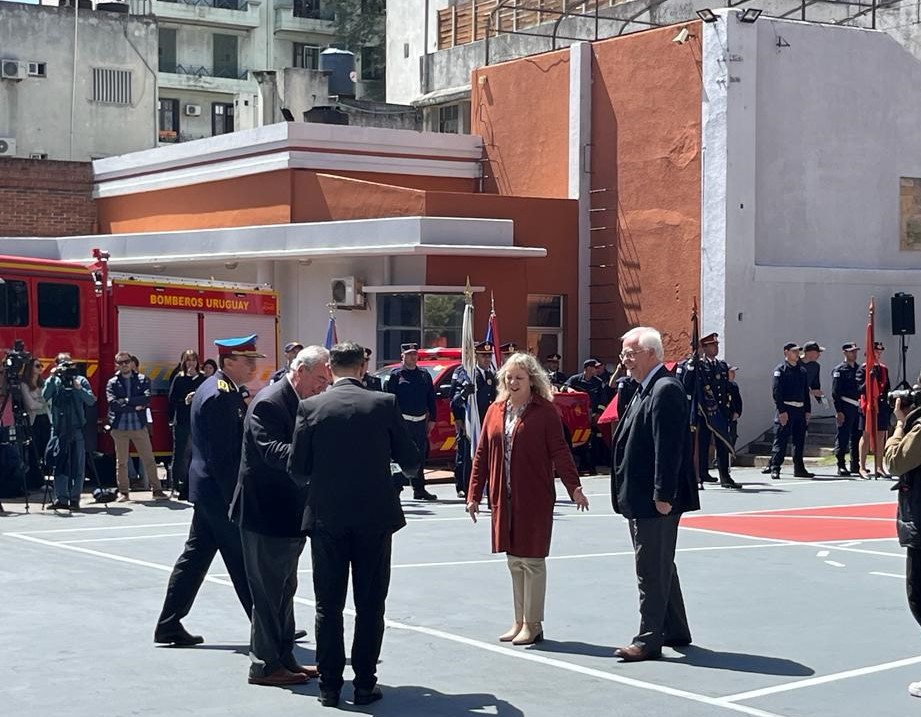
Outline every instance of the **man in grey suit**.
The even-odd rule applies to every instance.
[[[640,385],[621,417],[612,439],[612,503],[615,511],[627,518],[635,553],[640,602],[640,629],[629,646],[616,648],[615,655],[628,662],[659,658],[663,645],[675,647],[691,644],[691,637],[674,559],[680,517],[683,512],[699,509],[699,499],[692,460],[689,405],[683,385],[669,374],[663,363],[664,353],[660,333],[652,327],[637,327],[623,335],[621,359],[635,381]]]
[[[391,460],[398,462],[406,474],[417,469],[422,459],[407,430],[393,394],[369,391],[362,385],[364,349],[355,343],[340,343],[330,349],[330,366],[334,381],[331,390],[301,401],[298,410],[289,466],[293,478],[301,485],[310,485],[304,524],[311,541],[316,609],[316,637],[321,703],[325,706],[338,706],[345,663],[343,620],[350,568],[356,613],[355,630],[351,653],[355,705],[367,705],[381,698],[376,672],[384,630],[384,611],[390,576],[392,534],[406,524],[391,475]]]
[[[284,686],[301,683],[318,674],[315,668],[299,665],[293,655],[295,634],[293,600],[296,591],[298,560],[305,545],[303,518],[306,501],[306,488],[295,483],[288,474],[291,443],[299,400],[322,392],[329,385],[328,352],[321,346],[311,346],[298,352],[281,378],[260,391],[249,405],[245,418],[240,469],[230,512],[240,529],[246,575],[253,600],[249,684]]]

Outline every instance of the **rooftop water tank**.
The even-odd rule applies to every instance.
[[[329,83],[329,94],[345,97],[355,97],[354,71],[355,63],[354,56],[352,52],[335,48],[329,48],[320,53],[318,70],[330,72]]]

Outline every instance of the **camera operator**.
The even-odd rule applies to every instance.
[[[14,423],[13,400],[7,386],[6,373],[0,369],[0,477],[4,477],[0,484],[0,491],[5,495],[14,495],[15,493],[11,486],[19,486],[23,469],[20,453],[15,443],[11,442],[10,431]]]
[[[86,378],[78,375],[76,366],[69,353],[59,353],[43,390],[43,397],[51,404],[51,437],[48,451],[53,460],[54,476],[55,502],[50,506],[54,509],[78,509],[85,476],[85,441],[84,437],[85,407],[96,403],[96,399]]]
[[[907,548],[906,581],[908,604],[914,618],[921,626],[921,389],[917,385],[910,391],[892,392],[899,396],[895,401],[894,411],[897,421],[893,435],[886,441],[884,460],[891,474],[900,476],[897,488],[898,492],[897,532],[900,545]],[[921,697],[921,681],[911,683],[908,689],[912,696]]]

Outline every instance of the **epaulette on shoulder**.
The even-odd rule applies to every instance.
[[[218,390],[222,392],[230,392],[231,390],[229,383],[223,379],[219,379],[216,383]]]

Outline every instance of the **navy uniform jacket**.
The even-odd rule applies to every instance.
[[[383,391],[381,380],[379,378],[368,373],[365,374],[361,381],[362,385],[367,389],[377,391]]]
[[[583,377],[583,373],[578,373],[566,380],[564,385],[575,390],[584,392],[590,395],[592,413],[600,413],[604,411],[605,387],[601,380],[596,376],[586,381]]]
[[[466,407],[468,398],[471,393],[471,381],[463,366],[458,366],[452,375],[451,390],[451,409],[455,422],[463,422],[466,417]],[[476,373],[476,399],[481,425],[485,418],[486,412],[489,406],[495,399],[497,394],[496,379],[492,371],[488,369],[482,372],[477,368]]]
[[[811,397],[806,369],[799,363],[792,365],[785,361],[774,368],[772,392],[775,407],[778,413],[785,413],[795,407],[786,405],[786,402],[803,403],[804,413],[811,413]]]
[[[432,421],[436,420],[436,410],[434,389],[432,379],[426,370],[418,368],[410,370],[401,366],[394,369],[389,376],[386,386],[386,391],[396,396],[400,412],[405,415],[414,416],[420,416],[428,414],[428,420]]]
[[[833,379],[832,386],[832,396],[836,412],[842,413],[846,410],[856,410],[859,406],[859,400],[861,393],[860,383],[857,378],[858,368],[857,364],[850,365],[845,361],[834,367],[832,374]],[[842,400],[845,398],[858,403],[852,403]]]
[[[286,374],[289,370],[287,366],[278,369],[274,372],[270,378],[269,383],[275,383],[281,380]]]
[[[731,418],[732,409],[728,373],[728,365],[725,361],[700,357],[696,364],[699,368],[700,376],[696,378],[700,383],[696,386],[699,392],[698,397],[702,407],[709,416],[719,412],[727,418]],[[695,386],[695,363],[689,358],[677,365],[675,376],[682,382],[688,397],[692,399]]]
[[[546,371],[551,384],[558,387],[563,385],[567,381],[567,376],[563,372],[559,371]]]
[[[821,390],[821,384],[820,377],[821,369],[820,365],[816,360],[811,362],[802,362],[807,372],[807,380],[810,390]]]
[[[189,497],[193,503],[200,499],[217,497],[229,506],[232,500],[239,472],[246,405],[235,384],[219,370],[205,381],[195,393],[191,407],[191,431],[192,453],[189,471]]]
[[[728,385],[729,400],[728,405],[730,413],[728,418],[732,419],[733,415],[742,416],[743,404],[739,386],[737,382],[729,380]]]

